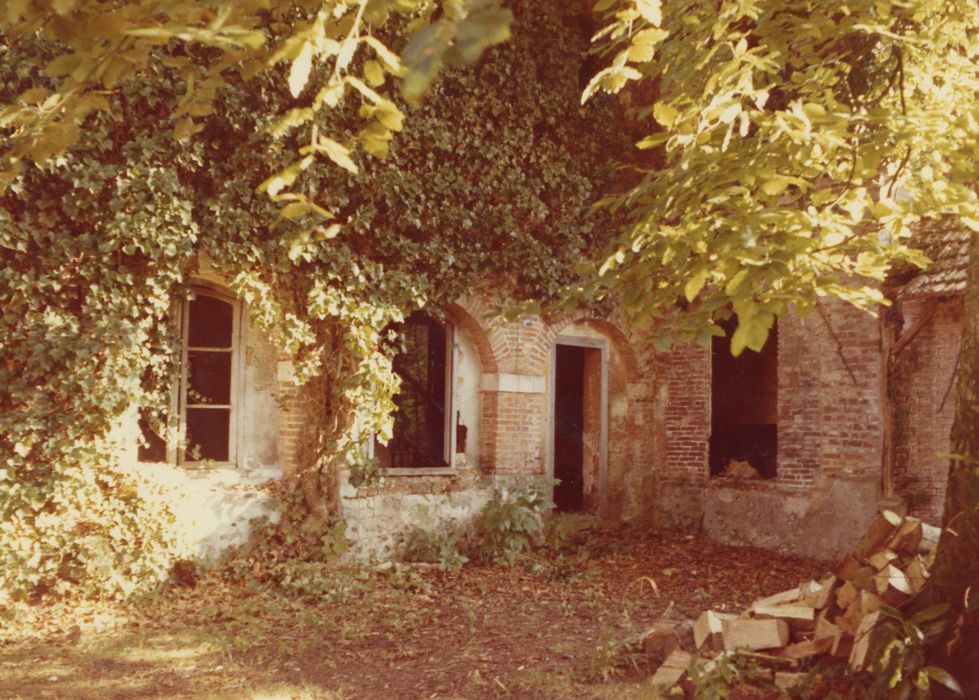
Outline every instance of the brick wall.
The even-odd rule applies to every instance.
[[[789,316],[779,321],[778,356],[778,462],[777,485],[785,487],[813,488],[821,475],[830,478],[841,474],[873,477],[881,472],[881,423],[879,405],[880,350],[877,320],[844,304],[835,302],[822,304],[822,310],[803,318]],[[664,416],[666,445],[662,474],[664,481],[703,483],[707,480],[710,427],[711,380],[710,353],[707,348],[685,347],[660,355],[661,371],[669,394]]]
[[[954,415],[955,389],[953,383],[960,343],[963,314],[961,301],[944,301],[935,315],[897,357],[891,379],[895,413],[895,484],[897,492],[909,502],[912,513],[931,522],[940,523],[943,511],[948,463],[938,454],[950,452],[950,433]],[[924,310],[926,301],[902,303],[905,331]]]
[[[667,481],[702,483],[707,479],[708,444],[710,432],[710,382],[711,372],[709,348],[693,346],[674,349],[661,355],[659,373],[667,387],[667,401],[664,414],[666,444],[661,478]]]

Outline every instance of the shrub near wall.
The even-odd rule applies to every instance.
[[[288,164],[309,125],[271,136],[267,128],[295,104],[279,74],[230,85],[218,92],[211,115],[198,115],[204,130],[179,142],[166,128],[186,87],[181,72],[204,55],[184,45],[167,45],[135,82],[119,85],[107,95],[113,112],[88,118],[79,145],[40,166],[26,166],[0,199],[0,566],[0,597],[29,595],[76,585],[117,596],[154,589],[183,550],[169,533],[169,513],[156,501],[147,473],[128,471],[116,461],[111,429],[133,406],[164,407],[178,342],[169,311],[188,294],[188,281],[202,254],[223,270],[254,316],[293,357],[319,413],[306,467],[319,479],[305,505],[315,510],[335,461],[358,449],[349,429],[355,417],[384,436],[396,380],[378,342],[383,328],[413,306],[453,299],[479,276],[507,281],[522,295],[546,295],[568,278],[574,261],[601,241],[608,224],[588,209],[612,178],[603,151],[618,138],[609,106],[579,107],[579,74],[585,42],[576,18],[558,3],[514,3],[514,38],[470,69],[445,74],[422,106],[408,110],[403,132],[390,143],[387,159],[357,156],[356,176],[328,162],[311,164],[298,184],[329,201],[340,216],[327,226],[311,227],[308,212],[279,217],[279,207],[256,189],[271,172]],[[28,88],[54,86],[42,69],[59,47],[21,37],[0,48],[0,97],[5,103]],[[355,104],[327,112],[322,133],[353,136],[363,124]]]

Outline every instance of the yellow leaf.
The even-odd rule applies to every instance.
[[[293,97],[298,97],[308,81],[312,66],[313,47],[310,42],[305,42],[302,47],[299,53],[292,63],[290,69],[288,79],[288,87]]]
[[[637,10],[645,20],[658,27],[661,23],[662,19],[661,8],[661,4],[660,0],[635,0]]]
[[[384,83],[385,77],[383,69],[377,61],[369,60],[364,65],[364,74],[369,83],[375,87],[379,86]]]
[[[63,54],[55,58],[48,63],[45,69],[45,73],[50,77],[61,77],[72,73],[82,61],[82,57],[78,54]]]
[[[684,288],[684,295],[687,301],[692,302],[703,288],[709,276],[709,269],[703,268],[688,279]]]
[[[672,127],[679,115],[678,111],[673,107],[666,103],[657,101],[654,105],[653,110],[653,115],[655,120],[662,125],[668,128]]]
[[[319,149],[323,152],[336,164],[354,174],[358,173],[358,168],[351,158],[349,149],[332,139],[321,136],[318,143]]]
[[[404,117],[402,113],[392,101],[384,100],[377,106],[376,117],[379,122],[392,131],[401,131],[403,127]]]

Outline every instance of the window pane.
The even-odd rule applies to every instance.
[[[139,427],[141,434],[141,439],[137,451],[137,461],[142,462],[167,462],[167,447],[166,442],[160,433],[165,427],[166,416],[154,421],[151,409],[141,408],[139,412]]]
[[[230,352],[189,351],[188,355],[187,384],[187,405],[230,404],[231,390],[231,374],[232,358]]]
[[[186,413],[186,438],[185,461],[200,461],[204,460],[229,461],[230,409],[187,408]]]
[[[210,296],[200,295],[189,303],[189,321],[188,346],[195,347],[231,348],[232,344],[233,314],[233,305]]]
[[[402,328],[403,350],[394,358],[394,368],[402,380],[401,390],[395,398],[396,409],[393,437],[387,448],[377,451],[386,467],[398,468],[411,467],[442,467],[448,464],[445,454],[446,409],[445,405],[447,364],[445,328],[429,315],[416,313],[411,316]]]

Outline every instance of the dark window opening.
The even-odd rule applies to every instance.
[[[230,461],[233,332],[234,322],[234,305],[213,297],[200,294],[188,304],[187,342],[183,404],[185,409],[185,461],[192,462],[212,460],[222,462]]]
[[[178,458],[184,462],[216,461],[227,462],[232,460],[232,423],[235,304],[199,292],[185,307],[182,376],[175,390],[185,439]],[[154,416],[150,409],[141,409],[139,417],[139,427],[142,435],[136,458],[142,462],[166,462],[170,456],[165,435],[166,415]]]
[[[450,335],[446,327],[434,318],[422,312],[414,312],[398,329],[401,341],[401,349],[394,358],[393,366],[401,381],[401,388],[394,400],[395,406],[393,435],[388,445],[375,444],[375,453],[382,468],[428,468],[449,466],[447,451],[448,377],[450,367],[448,342]]]
[[[738,358],[731,356],[730,339],[736,326],[736,319],[733,317],[723,325],[726,334],[723,338],[715,337],[712,342],[712,378],[711,382],[712,410],[709,465],[711,476],[723,475],[733,461],[749,463],[762,478],[775,478],[777,466],[777,391],[778,381],[777,352],[778,340],[777,325],[773,326],[767,342],[759,353],[746,348]]]

